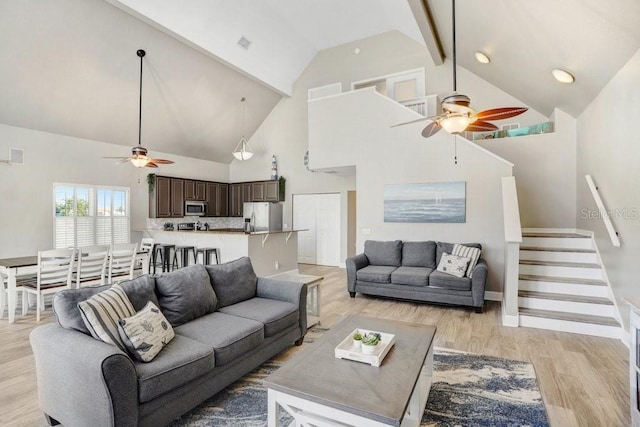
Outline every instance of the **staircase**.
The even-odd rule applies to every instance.
[[[548,230],[524,229],[520,251],[518,299],[520,326],[584,334],[612,338],[621,338],[622,331],[616,306],[613,301],[604,271],[601,267],[594,241],[589,233]]]

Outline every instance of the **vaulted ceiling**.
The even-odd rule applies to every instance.
[[[22,0],[0,2],[0,123],[123,145],[114,155],[126,156],[137,141],[139,59],[134,52],[141,47],[147,51],[145,62],[142,143],[153,154],[154,150],[228,163],[243,130],[240,97],[247,96],[245,136],[251,135],[283,96],[291,94],[293,84],[319,50],[396,29],[425,45],[418,23],[427,22],[423,15],[411,13],[422,0],[187,0],[180,2],[169,0]],[[614,5],[597,0],[464,0],[457,2],[458,65],[466,68],[546,115],[556,106],[577,117],[620,68],[640,47],[640,1],[618,0]],[[446,0],[424,0],[433,17],[433,37],[425,44],[438,40],[446,57],[451,57],[451,2]],[[565,86],[554,81],[550,73],[553,68],[564,68],[576,76],[576,83]],[[487,66],[477,63],[472,54],[480,49],[493,59]],[[247,50],[237,44],[242,36],[251,42]]]

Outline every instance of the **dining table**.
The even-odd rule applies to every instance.
[[[4,275],[7,279],[7,293],[8,323],[15,323],[15,311],[17,307],[17,277],[37,274],[38,259],[37,255],[0,259],[0,274]],[[149,272],[149,252],[138,252],[136,256],[136,262],[142,262],[142,271]],[[76,284],[73,282],[72,286]]]

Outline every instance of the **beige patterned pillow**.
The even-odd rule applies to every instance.
[[[123,342],[130,354],[136,359],[143,362],[151,362],[166,344],[167,345],[175,336],[173,328],[157,306],[153,302],[149,301],[143,309],[133,316],[119,320],[118,331]]]
[[[461,278],[465,276],[470,259],[457,256],[446,253],[443,253],[439,264],[437,268],[437,272],[438,271],[452,275]]]
[[[481,250],[477,248],[470,247],[459,244],[455,244],[452,251],[452,255],[454,255],[470,259],[468,268],[466,272],[466,276],[472,278],[472,272],[477,263],[479,259],[481,254]]]

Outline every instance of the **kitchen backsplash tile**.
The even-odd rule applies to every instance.
[[[165,223],[169,222],[173,223],[176,228],[178,223],[191,222],[195,222],[199,221],[204,227],[204,224],[209,224],[209,229],[220,228],[242,228],[244,223],[243,218],[235,217],[206,217],[189,216],[181,218],[174,218],[170,219],[162,218],[147,218],[147,229],[151,229],[162,230]]]

